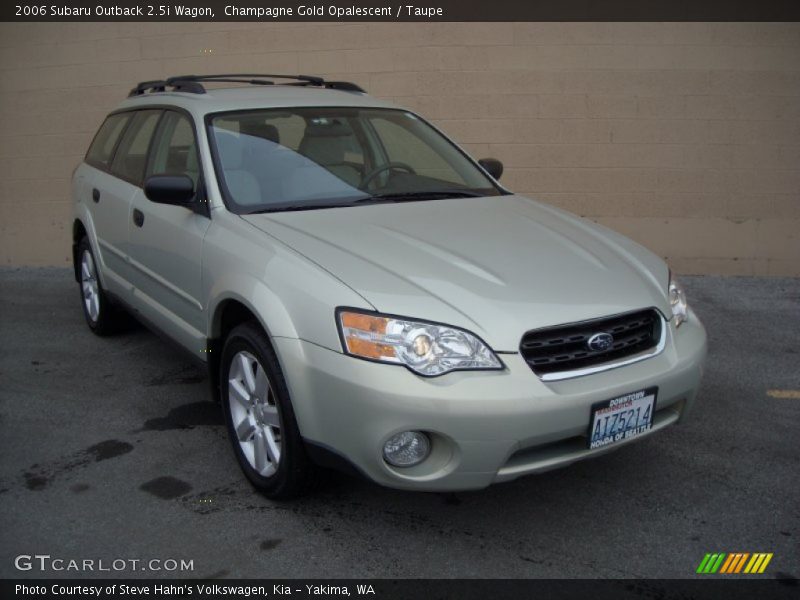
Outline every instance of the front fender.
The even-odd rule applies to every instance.
[[[299,335],[290,315],[280,298],[263,282],[247,274],[241,273],[229,273],[217,280],[211,289],[208,310],[208,320],[207,327],[208,337],[214,339],[219,338],[221,334],[222,306],[229,301],[234,301],[241,304],[254,314],[269,337],[282,337],[297,338]]]
[[[374,308],[348,286],[315,263],[237,216],[223,211],[214,211],[212,225],[205,236],[203,250],[203,275],[207,312],[207,337],[212,340],[221,337],[221,307],[227,300],[235,300],[249,309],[257,318],[266,332],[271,337],[302,339],[338,352],[342,351],[335,319],[335,309],[339,306],[354,306],[369,309]]]

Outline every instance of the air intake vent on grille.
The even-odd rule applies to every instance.
[[[598,319],[568,324],[531,331],[524,335],[520,347],[521,354],[534,372],[540,376],[555,373],[589,368],[609,363],[618,362],[655,347],[661,338],[662,318],[654,308]],[[606,335],[597,340],[597,334],[610,334],[610,338]],[[590,344],[593,337],[595,342]]]

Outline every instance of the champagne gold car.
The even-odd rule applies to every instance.
[[[214,393],[221,401],[236,458],[249,482],[270,497],[285,498],[307,490],[319,466],[342,468],[389,487],[436,491],[473,489],[558,467],[616,449],[684,419],[695,401],[706,352],[706,333],[664,260],[627,238],[544,203],[512,193],[499,184],[503,165],[495,159],[474,160],[420,115],[369,96],[356,85],[312,76],[238,75],[180,76],[142,83],[106,118],[74,176],[74,265],[86,321],[93,332],[104,336],[118,329],[122,309],[170,337],[207,366]]]

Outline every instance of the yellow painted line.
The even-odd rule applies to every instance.
[[[740,573],[742,568],[744,565],[747,559],[750,555],[749,553],[744,553],[735,568],[734,573]]]
[[[764,559],[765,555],[765,554],[761,553],[757,553],[756,556],[756,560],[751,569],[751,573],[758,573],[758,571]]]
[[[784,399],[800,399],[800,390],[781,390],[773,389],[771,390],[767,390],[767,395],[773,398]]]
[[[773,556],[773,553],[767,553],[766,557],[760,566],[758,573],[764,573],[765,570],[767,566],[771,560]]]
[[[751,573],[754,565],[755,563],[758,559],[759,555],[756,553],[754,553],[750,561],[747,565],[744,571],[746,573]]]
[[[735,554],[731,553],[733,554],[729,554],[721,569],[720,568],[720,573],[727,573],[729,567],[736,557],[737,559],[739,555]]]

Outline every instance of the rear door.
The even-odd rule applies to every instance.
[[[205,323],[201,290],[202,244],[211,220],[203,210],[196,212],[185,207],[153,203],[140,188],[133,196],[132,210],[136,218],[130,222],[130,257],[135,306],[153,323],[190,350],[199,352],[205,348]],[[150,153],[146,176],[157,174],[187,175],[194,181],[197,197],[204,198],[203,187],[196,136],[192,120],[188,115],[177,111],[167,110],[160,122]]]
[[[95,251],[103,277],[104,284],[109,291],[124,296],[129,289],[126,281],[128,226],[129,213],[133,190],[126,186],[110,173],[111,165],[116,150],[132,118],[132,113],[117,113],[109,116],[100,128],[93,141],[85,159],[90,168],[84,170],[85,181],[80,186],[81,193],[87,196],[81,199],[89,209],[96,243]]]
[[[115,262],[121,260],[118,273],[125,283],[126,287],[130,292],[132,282],[130,262],[130,245],[129,234],[132,217],[132,201],[136,193],[142,186],[146,164],[148,149],[160,117],[163,111],[149,109],[132,112],[130,119],[111,161],[108,188],[111,192],[105,195],[122,200],[114,208],[114,227],[119,229],[119,235],[124,236],[120,254],[114,257]],[[122,296],[126,301],[130,301],[130,294]],[[103,200],[101,191],[101,205]]]

